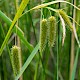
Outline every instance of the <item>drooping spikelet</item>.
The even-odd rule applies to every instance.
[[[73,31],[75,37],[78,44],[79,46],[79,43],[80,45],[79,40],[77,35],[75,26],[73,26],[70,20],[67,15],[63,10],[59,10],[59,13],[67,24],[68,24],[71,31]]]
[[[56,20],[54,16],[50,16],[52,17],[49,17],[48,22],[48,43],[49,47],[52,47],[54,44],[56,36],[56,28],[57,30],[56,24]]]
[[[62,10],[59,10],[59,14],[61,15],[65,22],[66,24],[67,22],[67,26],[68,25],[70,30],[72,31],[73,29],[72,24],[66,13]]]
[[[19,47],[15,46],[14,45],[11,49],[11,61],[14,74],[14,76],[18,76],[17,75],[20,71],[20,64],[21,66],[20,61],[20,52],[21,52]]]
[[[44,20],[41,20],[40,31],[40,52],[44,52],[43,51],[45,48],[47,40],[47,26],[48,28],[47,24],[47,20],[46,19],[42,19]]]

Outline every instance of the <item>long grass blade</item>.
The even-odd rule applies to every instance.
[[[1,47],[0,52],[0,57],[2,53],[4,48],[8,41],[12,32],[12,29],[16,22],[19,18],[24,10],[29,1],[30,0],[22,0],[21,4],[15,16],[9,29],[4,41]]]
[[[33,46],[25,39],[23,31],[19,28],[20,27],[15,27],[18,25],[15,25],[12,31],[16,33],[16,28],[17,28],[17,34],[20,38],[22,41],[26,46],[29,50],[31,53],[33,49]],[[10,26],[12,22],[13,21],[9,18],[0,10],[0,18],[4,21]]]
[[[20,16],[21,17],[30,11],[42,8],[46,7],[53,4],[61,2],[62,3],[66,3],[72,6],[78,10],[80,10],[78,7],[71,3],[66,1],[54,1],[46,3],[33,7],[32,9],[31,9],[27,11]]]

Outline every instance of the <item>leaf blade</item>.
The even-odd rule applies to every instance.
[[[24,33],[23,32],[19,27],[15,27],[18,25],[15,25],[12,31],[13,32],[14,32],[18,35],[22,41],[24,43],[29,50],[31,53],[33,49],[33,47],[24,37]],[[9,18],[0,10],[0,18],[10,26],[12,22],[13,21]],[[16,28],[17,28],[17,34],[16,32]],[[25,44],[25,43],[26,43],[27,44]]]
[[[0,57],[2,53],[4,48],[8,41],[11,35],[13,26],[14,26],[16,22],[19,18],[24,10],[29,1],[30,0],[22,0],[21,4],[18,11],[17,12],[15,16],[9,29],[6,36],[0,49]]]

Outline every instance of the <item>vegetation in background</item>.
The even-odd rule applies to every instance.
[[[0,0],[0,80],[45,80],[80,80],[80,65],[79,61],[80,61],[79,55],[80,45],[80,15],[79,17],[80,11],[80,1],[78,0]]]

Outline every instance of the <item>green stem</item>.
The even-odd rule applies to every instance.
[[[37,44],[37,42],[36,34],[35,27],[33,24],[32,16],[30,12],[29,11],[30,20],[30,24],[32,24],[33,32],[34,30],[34,36]],[[28,9],[30,9],[30,5],[28,5]]]
[[[58,46],[59,40],[58,36],[59,37],[57,34],[57,80],[58,80],[58,56],[59,50],[58,52],[59,44]]]

